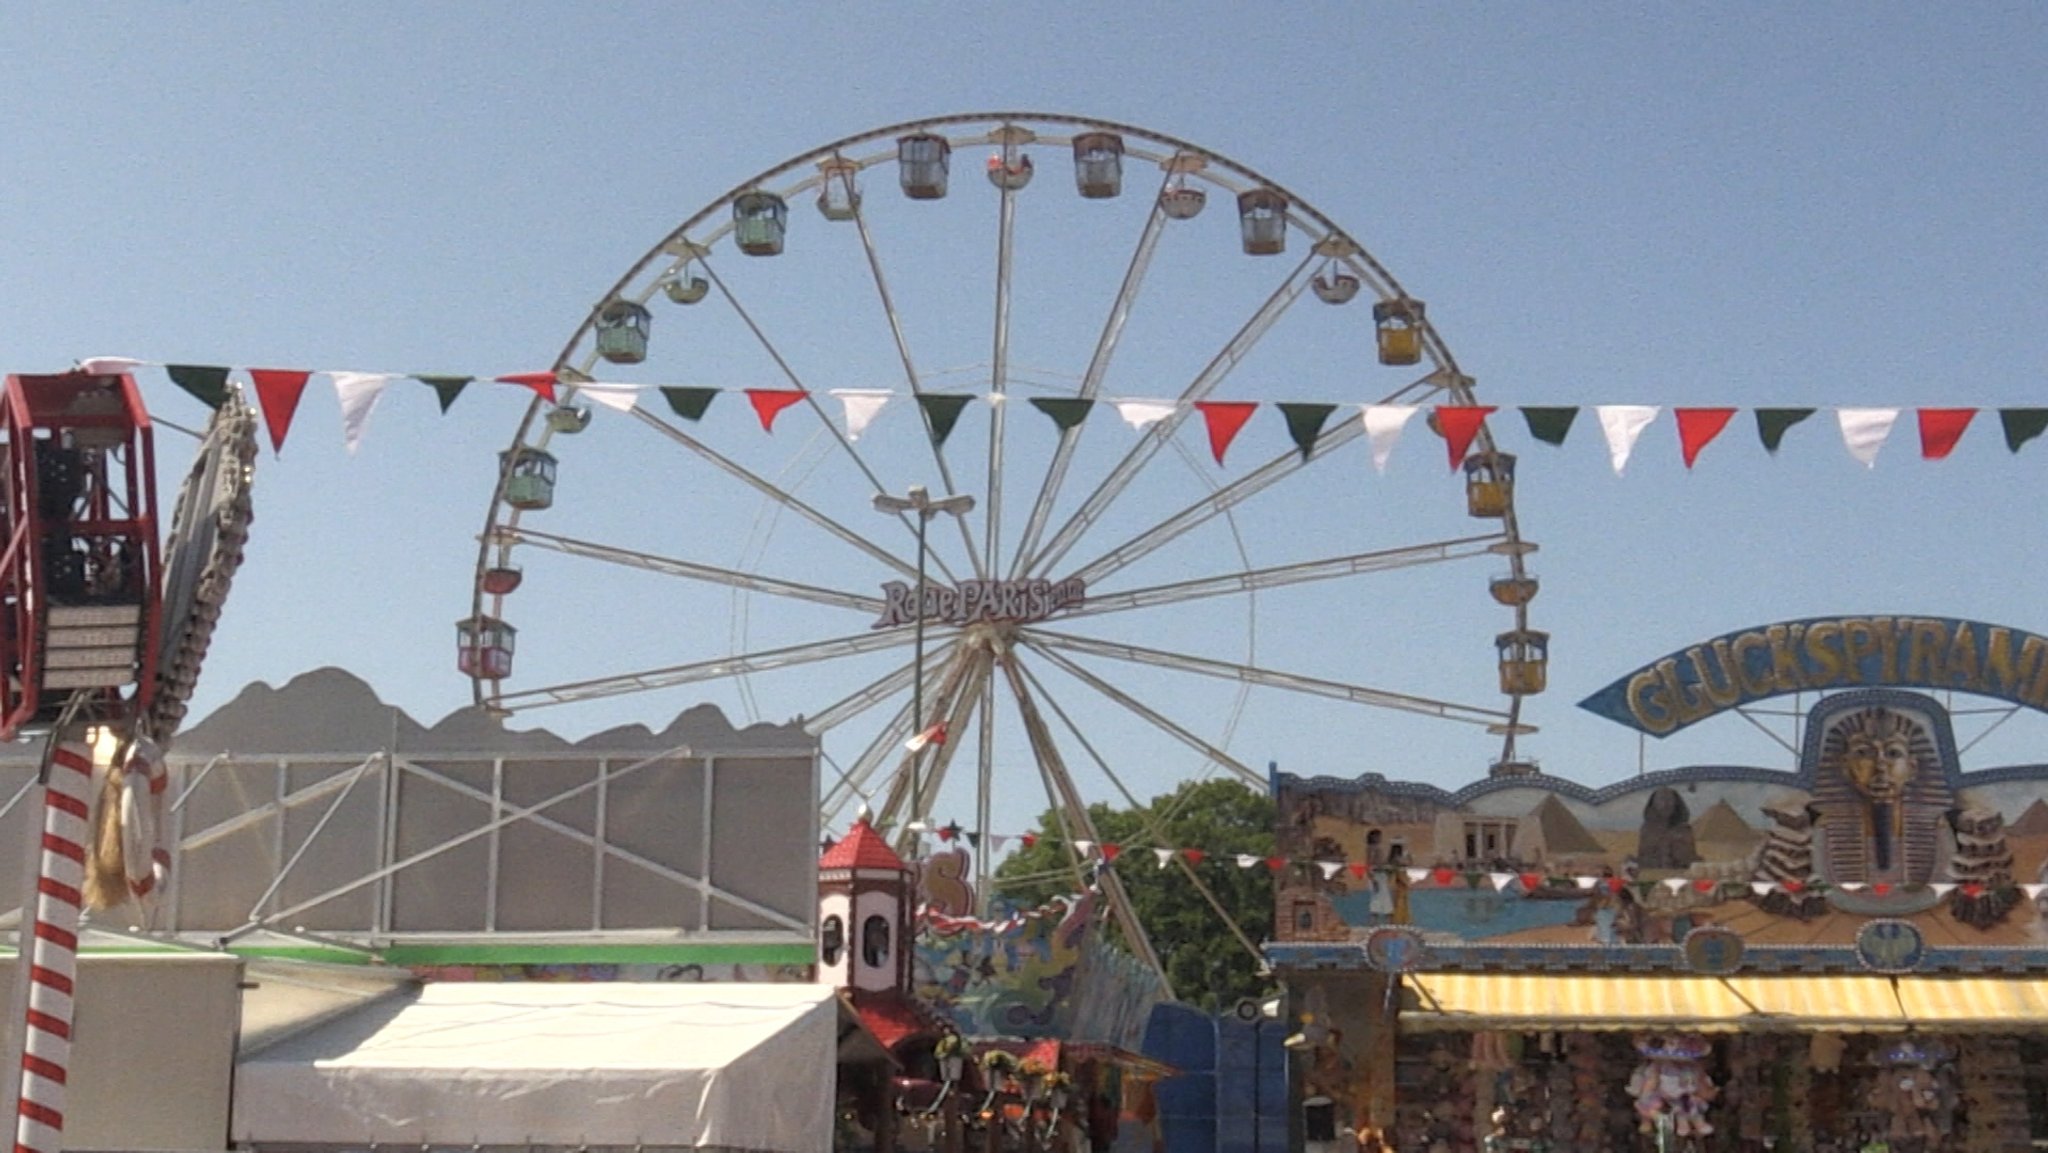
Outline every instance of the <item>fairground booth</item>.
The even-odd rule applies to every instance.
[[[2048,704],[2048,639],[2014,628],[1943,618],[1863,617],[1780,622],[1718,637],[1652,662],[1581,703],[1655,738],[1722,714],[1742,714],[1785,744],[1787,768],[1704,766],[1649,773],[1594,789],[1517,764],[1458,790],[1371,774],[1348,780],[1275,774],[1282,851],[1323,868],[1296,867],[1279,888],[1274,964],[1289,992],[1294,1091],[1306,1148],[1441,1153],[1568,1150],[2013,1151],[2048,1142],[2048,765],[1969,766],[1957,735]]]

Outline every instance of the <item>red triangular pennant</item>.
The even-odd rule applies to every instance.
[[[1251,416],[1258,406],[1251,402],[1196,401],[1195,406],[1205,418],[1212,455],[1218,464],[1222,466],[1229,445]]]
[[[1288,862],[1286,857],[1276,855],[1264,858],[1264,863],[1269,870],[1274,873],[1280,872],[1286,868]]]
[[[1688,470],[1692,468],[1701,450],[1724,430],[1735,412],[1735,408],[1675,408],[1673,411],[1677,422],[1684,463]]]
[[[789,407],[801,401],[808,395],[805,391],[792,389],[787,390],[745,389],[745,393],[754,409],[764,430],[771,432],[776,416]]]
[[[1448,866],[1439,866],[1433,870],[1431,876],[1435,883],[1440,886],[1448,886],[1457,876],[1456,871]]]
[[[1694,887],[1698,892],[1705,893],[1712,893],[1718,886],[1718,882],[1710,878],[1700,878],[1694,881]]]
[[[249,369],[249,374],[253,382],[266,427],[273,445],[273,453],[279,453],[310,375],[310,371],[266,369]]]
[[[1434,411],[1437,427],[1446,442],[1450,466],[1454,471],[1461,465],[1487,416],[1496,411],[1496,406],[1452,406],[1438,405]]]
[[[1533,892],[1541,886],[1544,879],[1542,873],[1532,872],[1524,872],[1519,875],[1519,879],[1525,891]]]
[[[1624,879],[1620,877],[1609,877],[1605,879],[1605,884],[1611,892],[1618,893],[1625,887],[1626,883]]]
[[[1024,849],[1029,849],[1035,846],[1039,839],[1037,834],[1030,832],[1022,833],[1019,839]]]
[[[1369,867],[1366,863],[1360,862],[1352,862],[1347,867],[1347,871],[1355,878],[1363,880],[1368,872]]]
[[[1805,882],[1797,879],[1788,879],[1780,882],[1780,887],[1790,894],[1797,894],[1803,891],[1805,887]]]
[[[1982,896],[1985,890],[1984,884],[1976,882],[1968,882],[1961,886],[1962,891],[1965,896],[1973,899]]]
[[[1942,460],[1951,453],[1977,412],[1975,408],[1923,408],[1918,410],[1919,427],[1923,460]]]
[[[1112,863],[1117,859],[1123,849],[1120,845],[1112,843],[1104,843],[1099,846],[1104,862]]]
[[[497,382],[515,384],[530,388],[551,405],[556,403],[555,387],[558,380],[556,373],[552,371],[509,374],[495,378]]]
[[[1182,856],[1189,865],[1199,865],[1205,859],[1206,851],[1199,849],[1188,848],[1180,850]]]

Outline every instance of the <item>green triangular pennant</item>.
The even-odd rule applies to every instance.
[[[2048,431],[2048,409],[2034,408],[2000,409],[1999,414],[2006,442],[2011,452],[2017,453],[2024,444]]]
[[[1531,436],[1541,442],[1555,446],[1562,446],[1579,411],[1578,407],[1535,407],[1523,406],[1521,410]]]
[[[227,367],[184,365],[167,365],[166,370],[172,381],[212,409],[220,409],[228,398],[227,382],[231,369]]]
[[[920,394],[917,398],[926,420],[930,437],[935,447],[942,447],[954,428],[964,408],[974,397],[966,394]]]
[[[701,419],[719,390],[707,387],[662,386],[660,390],[672,411],[680,418],[694,422]]]
[[[1029,403],[1051,418],[1060,432],[1064,433],[1079,425],[1087,416],[1095,403],[1092,399],[1068,398],[1030,398]]]
[[[1304,461],[1308,460],[1325,423],[1336,408],[1335,404],[1315,403],[1280,403],[1276,406],[1281,410],[1287,424],[1290,436],[1297,447]]]
[[[416,375],[415,378],[433,388],[437,394],[441,413],[446,413],[467,384],[475,378],[466,376],[430,375]]]
[[[1817,409],[1809,408],[1760,408],[1755,411],[1757,426],[1763,446],[1770,452],[1776,453],[1787,430],[1812,415]]]

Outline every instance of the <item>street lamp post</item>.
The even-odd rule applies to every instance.
[[[916,516],[917,560],[917,579],[915,593],[912,732],[914,738],[925,732],[922,708],[924,672],[923,667],[927,546],[926,539],[928,523],[938,514],[947,513],[963,517],[975,507],[975,498],[967,493],[933,499],[923,485],[909,487],[907,496],[899,497],[878,493],[872,498],[876,510],[893,515],[911,513]],[[924,746],[920,745],[912,751],[910,791],[910,824],[921,820],[921,763]]]

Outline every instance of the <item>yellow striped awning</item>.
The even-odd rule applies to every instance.
[[[1877,975],[1762,975],[1724,978],[1732,991],[1754,1009],[1747,1028],[1784,1030],[1869,1031],[1904,1030],[1909,1023],[1894,989],[1892,977]]]
[[[1401,1028],[1418,1030],[1555,1029],[1578,1030],[1627,1030],[1645,1028],[1681,1028],[1697,1031],[1735,1031],[1753,1016],[1749,1007],[1720,978],[1678,975],[1488,974],[1411,974],[1404,978],[1411,994],[1403,1003]]]
[[[1983,976],[1975,977],[1901,977],[1897,979],[1898,997],[1907,1016],[1919,1027],[1968,1031],[1988,1029],[2037,1029],[2048,1026],[2048,979],[2016,976]]]
[[[1482,974],[1409,974],[1400,1023],[1406,1030],[1621,1030],[1662,1028],[1706,1032],[1757,1031],[1894,1031],[1908,1029],[1963,1031],[2048,1030],[2048,978],[2017,976],[1954,977],[1858,975],[1734,975],[1727,978],[1689,975],[1490,973]]]

